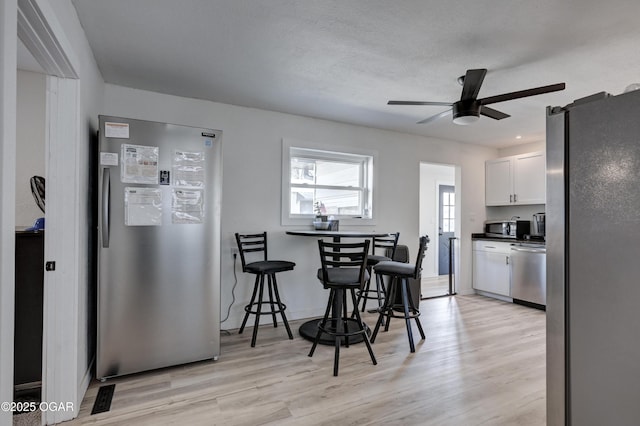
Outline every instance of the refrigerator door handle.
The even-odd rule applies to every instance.
[[[107,166],[103,169],[102,182],[102,219],[101,223],[102,239],[102,248],[109,248],[109,241],[110,207],[109,203],[110,197],[110,170]]]

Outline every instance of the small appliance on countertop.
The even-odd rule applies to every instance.
[[[545,224],[546,220],[545,219],[546,215],[544,212],[533,214],[533,219],[532,223],[533,227],[531,236],[540,238],[544,240],[546,234],[545,229]]]
[[[485,221],[484,225],[485,237],[517,239],[524,239],[525,235],[529,235],[531,227],[530,221],[512,219],[507,220],[491,220]]]

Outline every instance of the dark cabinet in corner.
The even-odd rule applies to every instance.
[[[14,389],[19,390],[40,387],[42,375],[43,307],[44,239],[44,231],[17,231],[15,245],[15,311],[14,370]]]

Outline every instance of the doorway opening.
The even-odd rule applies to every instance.
[[[460,178],[459,168],[453,165],[430,163],[420,163],[420,234],[429,236],[430,240],[429,247],[423,263],[423,270],[421,282],[421,295],[423,299],[435,297],[447,296],[455,294],[455,288],[457,241],[457,235],[460,227],[459,220],[459,189],[460,185],[456,185]]]
[[[41,398],[43,346],[44,258],[45,233],[44,229],[45,203],[44,177],[46,173],[46,139],[45,134],[46,112],[46,77],[42,70],[32,67],[24,66],[18,62],[16,90],[16,142],[15,233],[15,269],[14,344],[13,394],[14,401],[39,403]]]

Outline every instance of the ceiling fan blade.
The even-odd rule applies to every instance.
[[[481,106],[480,109],[480,114],[496,120],[499,120],[510,117],[510,115],[494,109],[490,108],[486,106]]]
[[[485,98],[478,100],[481,105],[485,105],[495,103],[526,97],[533,96],[556,91],[565,90],[565,83],[559,83],[557,84],[549,85],[525,90],[508,93]]]
[[[486,69],[471,69],[466,72],[464,79],[463,87],[462,91],[461,100],[467,100],[476,99],[477,97],[487,71]]]
[[[451,103],[443,102],[439,102],[417,101],[403,101],[391,100],[386,104],[391,105],[422,105],[443,106],[450,106],[453,104]]]
[[[425,119],[418,122],[416,123],[419,124],[425,124],[436,120],[451,113],[451,108],[433,116],[431,116]]]

